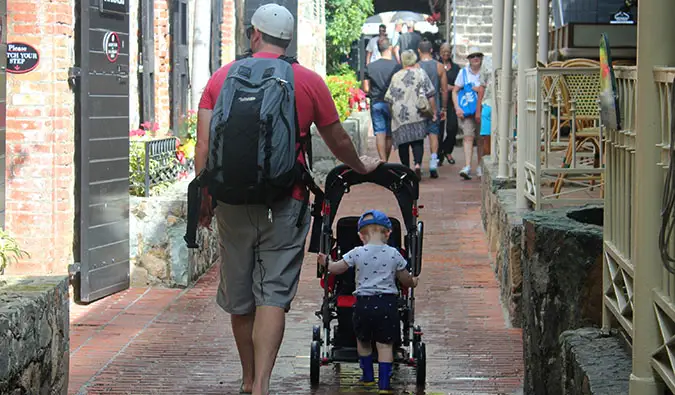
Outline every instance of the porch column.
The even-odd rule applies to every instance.
[[[509,137],[512,132],[510,129],[510,121],[512,96],[512,63],[514,0],[501,0],[503,11],[503,35],[501,57],[500,61],[502,70],[501,79],[499,82],[501,93],[498,116],[499,155],[498,172],[498,178],[505,178],[509,177],[508,155],[509,143]]]
[[[544,64],[548,64],[548,44],[549,22],[549,0],[538,0],[538,56],[537,60]]]
[[[632,236],[633,242],[632,253],[635,270],[634,287],[634,311],[633,320],[634,330],[632,354],[633,360],[630,382],[630,395],[655,395],[663,393],[657,380],[655,380],[650,362],[652,353],[657,349],[661,340],[652,300],[652,289],[661,287],[664,271],[659,253],[658,238],[661,221],[660,212],[663,186],[664,182],[662,168],[656,164],[660,160],[661,150],[657,145],[662,142],[659,131],[660,113],[657,89],[654,79],[653,70],[654,66],[675,66],[675,25],[670,12],[663,12],[672,8],[672,0],[639,1],[638,22],[637,76],[638,80],[636,88],[636,141],[635,162],[636,184],[633,204],[634,210]]]
[[[501,67],[503,39],[502,35],[503,31],[504,15],[504,0],[493,0],[492,49],[492,75],[491,82],[492,86],[488,89],[493,89],[493,96],[495,96],[494,90],[498,82],[496,79],[497,72]],[[499,158],[496,156],[497,152],[496,148],[498,144],[500,134],[497,121],[500,113],[500,103],[494,102],[492,110],[492,117],[493,121],[491,127],[491,157],[498,162]]]
[[[536,16],[537,0],[518,0],[517,5],[517,28],[518,68],[517,107],[517,111],[520,116],[517,117],[517,182],[516,186],[517,190],[517,208],[523,209],[528,207],[527,200],[525,196],[525,187],[526,181],[524,169],[525,162],[524,149],[519,148],[524,144],[532,144],[521,139],[524,130],[527,126],[526,118],[527,96],[525,70],[535,67],[537,31],[536,33],[537,20]]]

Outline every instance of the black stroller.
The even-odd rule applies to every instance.
[[[423,223],[418,220],[419,183],[415,173],[407,167],[396,164],[383,164],[374,172],[368,175],[360,175],[344,165],[335,168],[327,175],[325,195],[322,212],[320,251],[334,260],[341,259],[343,254],[362,244],[357,232],[358,217],[342,217],[337,222],[337,238],[333,238],[332,225],[344,194],[349,192],[351,186],[364,183],[374,183],[390,190],[396,196],[404,221],[406,234],[403,238],[401,224],[396,218],[390,218],[393,228],[388,244],[398,249],[408,263],[408,269],[416,276],[420,274],[422,261]],[[352,322],[353,307],[355,303],[355,273],[353,268],[338,276],[325,274],[319,268],[316,272],[324,289],[322,308],[315,313],[322,321],[322,325],[314,325],[310,357],[310,378],[313,386],[319,383],[320,367],[336,362],[359,362]],[[420,327],[414,325],[415,309],[414,289],[404,289],[399,285],[399,311],[402,324],[402,336],[394,347],[395,363],[416,367],[416,381],[418,386],[424,386],[426,378],[426,352]],[[332,320],[338,321],[331,332]]]

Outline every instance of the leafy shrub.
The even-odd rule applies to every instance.
[[[357,110],[359,103],[364,100],[366,96],[364,92],[359,88],[359,84],[354,73],[349,73],[344,75],[333,75],[327,77],[326,82],[334,101],[340,117],[340,121],[344,121],[351,115],[352,111],[356,106]]]
[[[15,239],[10,236],[6,231],[0,228],[0,274],[3,274],[4,270],[10,263],[18,261],[18,259],[26,257],[30,257],[30,254],[19,247],[19,246]]]

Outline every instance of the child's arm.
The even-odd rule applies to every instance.
[[[327,265],[327,256],[324,254],[319,254],[318,258],[321,266],[327,269],[330,273],[338,275],[344,273],[349,269],[349,265],[343,260],[335,262],[330,261]]]
[[[415,288],[418,284],[418,278],[413,276],[405,269],[402,270],[399,270],[396,272],[396,276],[398,280],[404,287],[411,288]]]

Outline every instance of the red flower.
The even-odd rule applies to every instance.
[[[131,136],[129,137],[141,137],[145,136],[146,132],[142,129],[137,129],[135,130],[131,130],[129,135]]]
[[[185,157],[183,152],[179,151],[176,152],[176,157],[178,160],[180,164],[185,164]]]

